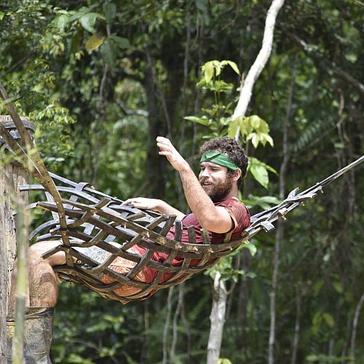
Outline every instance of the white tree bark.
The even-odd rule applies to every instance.
[[[225,321],[226,306],[227,298],[227,292],[224,281],[221,278],[221,274],[217,272],[214,279],[213,300],[212,308],[210,318],[211,325],[208,343],[207,358],[207,364],[217,364],[220,354],[221,345],[223,333],[223,329]]]
[[[284,0],[273,0],[267,14],[261,50],[260,51],[255,61],[249,71],[246,78],[242,82],[238,104],[235,109],[232,118],[233,120],[239,117],[244,117],[250,101],[254,84],[257,79],[264,68],[270,56],[272,48],[274,31],[275,24],[278,13],[284,3]],[[236,138],[237,140],[240,131],[238,129]]]
[[[356,307],[355,313],[352,326],[351,344],[350,351],[350,355],[352,359],[351,359],[353,364],[355,364],[355,349],[356,337],[357,329],[359,318],[360,313],[362,306],[364,302],[364,295],[363,293]]]
[[[284,4],[284,0],[273,0],[267,14],[262,44],[262,47],[241,88],[239,100],[232,117],[234,119],[245,116],[246,111],[251,98],[252,90],[254,84],[264,67],[271,53],[272,48],[274,28],[277,16],[279,11]],[[225,283],[221,280],[221,276],[217,275],[214,282],[213,299],[213,303],[210,318],[211,324],[208,345],[208,349],[207,364],[216,364],[220,354],[221,345],[223,334],[227,297]],[[235,139],[239,139],[240,128],[238,128]]]

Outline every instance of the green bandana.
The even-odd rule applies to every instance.
[[[229,169],[234,171],[238,169],[239,167],[225,154],[215,150],[211,150],[206,152],[201,156],[200,163],[205,162],[209,162],[222,166],[226,167]]]

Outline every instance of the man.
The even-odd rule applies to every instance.
[[[157,136],[157,145],[159,149],[159,154],[165,156],[174,169],[179,173],[187,202],[192,212],[188,216],[161,200],[144,198],[140,197],[131,199],[124,202],[141,209],[150,209],[165,214],[176,215],[178,219],[182,221],[182,242],[188,242],[187,227],[194,226],[196,235],[196,242],[202,242],[201,227],[208,231],[212,243],[222,243],[228,237],[230,241],[239,239],[243,230],[248,227],[251,218],[245,206],[238,201],[238,185],[246,173],[247,159],[241,147],[233,139],[225,138],[211,140],[202,146],[201,169],[198,179],[186,161],[167,138]],[[64,252],[60,251],[47,258],[42,258],[43,253],[61,242],[52,241],[39,243],[32,245],[29,250],[29,274],[28,317],[33,318],[33,325],[25,328],[26,350],[28,354],[27,363],[51,363],[48,355],[51,339],[51,331],[52,309],[57,302],[58,290],[58,278],[52,267],[65,264],[66,260]],[[120,273],[127,273],[136,264],[118,256],[108,268]],[[151,282],[157,272],[150,268],[146,268],[134,278],[143,282]],[[121,297],[137,293],[138,288],[123,286],[114,291]],[[108,259],[99,256],[106,253],[91,248],[89,254],[95,259]],[[145,249],[135,245],[132,250],[141,255],[145,255]],[[153,258],[160,261],[168,258],[161,253],[154,253]],[[105,274],[102,280],[106,283],[112,282],[112,278]],[[174,235],[173,227],[166,237],[173,239]],[[177,256],[171,264],[179,265],[179,261]],[[38,334],[34,332],[35,322],[38,323]],[[164,280],[169,279],[165,275]]]

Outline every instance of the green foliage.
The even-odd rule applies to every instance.
[[[251,116],[242,118],[238,118],[230,122],[228,132],[229,137],[235,137],[238,127],[242,138],[247,141],[251,141],[255,149],[261,144],[265,147],[266,143],[273,147],[273,140],[269,133],[269,128],[268,123],[255,114]]]

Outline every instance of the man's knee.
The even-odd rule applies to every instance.
[[[61,243],[57,241],[49,241],[45,242],[42,242],[34,244],[29,247],[28,254],[29,264],[33,266],[38,264],[47,263],[52,266],[65,264],[66,260],[65,257],[65,253],[62,251],[58,251],[46,258],[43,257],[46,253],[60,245]]]

